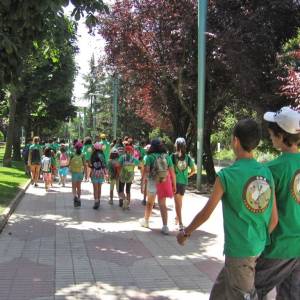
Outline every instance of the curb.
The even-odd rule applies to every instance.
[[[2,232],[9,218],[16,208],[20,202],[23,196],[30,185],[31,179],[29,179],[25,184],[23,187],[21,187],[19,191],[15,197],[11,202],[9,205],[0,216],[0,233]]]

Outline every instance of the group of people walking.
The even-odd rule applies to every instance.
[[[31,169],[32,183],[36,186],[41,172],[47,192],[58,174],[60,185],[65,186],[67,173],[70,171],[72,183],[73,203],[76,208],[81,207],[81,182],[91,180],[93,186],[94,202],[93,209],[99,209],[100,205],[102,184],[106,182],[110,184],[109,204],[113,205],[113,196],[116,188],[119,199],[119,206],[126,210],[130,209],[131,195],[131,186],[134,180],[136,166],[141,171],[141,191],[144,197],[142,202],[145,206],[144,218],[140,219],[141,226],[148,228],[151,213],[157,197],[163,225],[161,230],[163,234],[169,234],[166,198],[175,198],[176,221],[179,231],[184,229],[181,212],[182,208],[182,200],[189,177],[195,173],[195,165],[190,155],[186,153],[186,142],[184,138],[178,138],[175,143],[175,152],[169,154],[166,147],[160,139],[154,139],[149,144],[143,145],[138,144],[134,145],[133,138],[127,137],[114,142],[110,144],[106,139],[105,134],[100,134],[100,140],[94,143],[90,137],[86,137],[83,141],[74,140],[71,146],[63,143],[55,147],[55,142],[40,144],[38,136],[33,138],[33,144],[28,147],[28,158],[26,163]]]

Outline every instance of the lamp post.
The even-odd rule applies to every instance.
[[[205,37],[206,24],[207,4],[207,0],[198,0],[198,94],[197,117],[197,177],[196,186],[199,191],[201,187],[202,166],[203,144],[203,136],[204,114],[205,90]]]

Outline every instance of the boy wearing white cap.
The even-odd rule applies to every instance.
[[[265,299],[266,296],[276,285],[277,289],[277,299],[300,300],[300,154],[298,151],[298,145],[300,141],[300,112],[294,110],[289,107],[282,107],[279,111],[265,113],[264,118],[268,123],[268,130],[274,147],[282,152],[280,156],[274,160],[267,163],[268,167],[271,171],[274,179],[279,221],[277,226],[271,234],[271,243],[267,246],[262,255],[258,260],[256,267],[256,273],[255,284],[259,299]]]

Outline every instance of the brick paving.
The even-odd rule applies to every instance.
[[[161,223],[159,211],[154,209],[149,229],[141,228],[137,220],[143,216],[144,207],[141,203],[142,196],[137,185],[133,185],[131,210],[125,211],[118,207],[117,196],[113,206],[108,204],[109,184],[103,184],[101,205],[98,211],[93,210],[92,189],[91,183],[82,182],[82,208],[73,209],[70,181],[66,187],[59,187],[57,183],[47,194],[41,182],[37,188],[29,187],[25,195],[0,236],[0,300],[50,300],[135,299],[165,300],[182,299],[208,299],[212,284],[223,263],[222,249],[223,241],[222,214],[220,204],[208,222],[196,231],[184,247],[180,246],[176,243],[176,228],[174,224],[174,209],[173,200],[168,200],[170,236],[164,236],[160,233]],[[187,224],[206,202],[205,197],[187,192],[184,202],[183,216]]]

